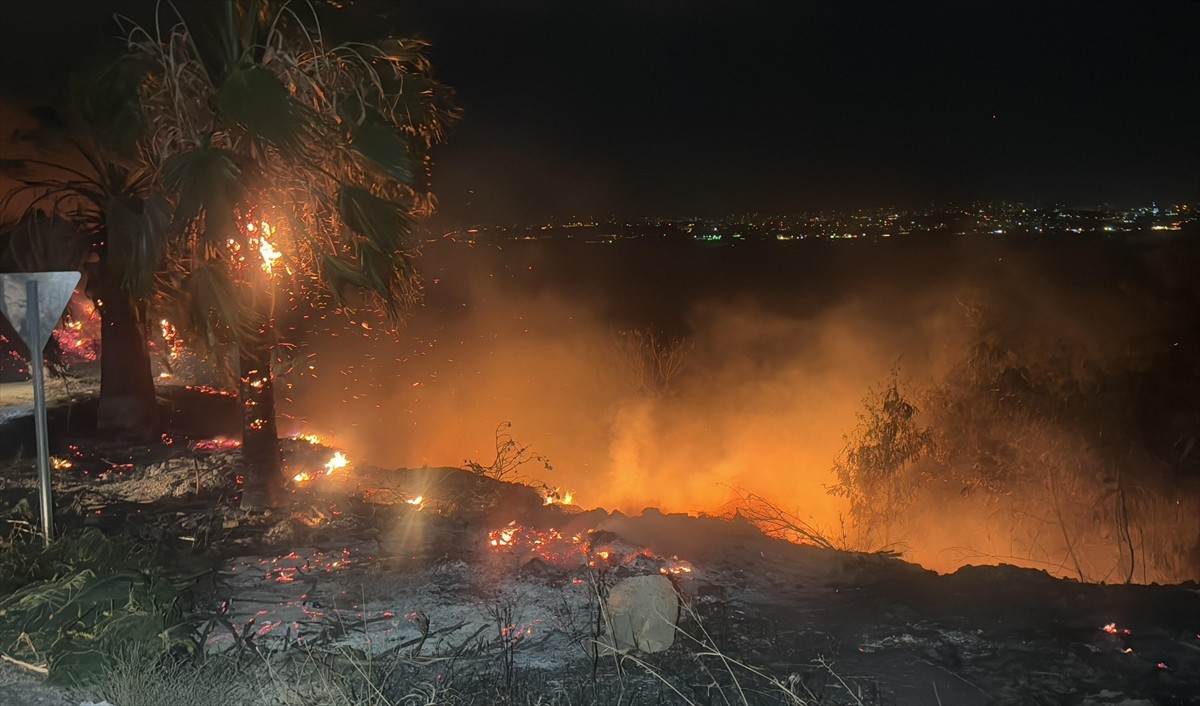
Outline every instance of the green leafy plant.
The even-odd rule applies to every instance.
[[[47,665],[52,683],[72,683],[94,678],[107,667],[116,651],[136,645],[147,655],[191,654],[199,650],[195,633],[185,620],[192,604],[193,579],[185,578],[151,548],[124,538],[110,538],[94,528],[66,534],[47,549],[33,538],[13,535],[0,546],[4,558],[0,602],[0,652],[29,663]]]

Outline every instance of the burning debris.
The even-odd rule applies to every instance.
[[[294,475],[292,479],[297,483],[304,483],[310,481],[315,477],[330,476],[336,471],[343,469],[349,466],[349,462],[343,452],[339,451],[335,451],[332,456],[323,466],[323,473],[314,474],[307,471],[302,471]]]
[[[349,468],[351,463],[343,451],[329,447],[324,437],[313,433],[297,433],[288,438],[295,442],[304,442],[313,453],[305,453],[295,454],[289,464],[309,467],[298,471],[292,475],[292,481],[298,485],[307,483],[317,478],[323,478],[331,476],[336,472]],[[317,452],[328,453],[327,460],[320,464],[312,460]]]
[[[574,494],[570,491],[564,491],[559,487],[551,488],[547,486],[543,486],[541,492],[545,506],[558,504],[565,505],[574,505]]]

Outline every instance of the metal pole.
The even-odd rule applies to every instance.
[[[48,445],[48,432],[43,365],[42,347],[38,345],[41,341],[38,284],[36,278],[26,281],[27,309],[27,324],[30,353],[30,363],[33,376],[35,399],[34,414],[38,455],[39,487],[40,506],[44,540],[47,547],[53,541],[53,522],[50,467]]]

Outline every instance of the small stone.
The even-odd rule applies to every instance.
[[[290,519],[279,522],[271,527],[264,535],[263,540],[267,545],[276,546],[284,546],[292,544],[295,540],[295,530]]]

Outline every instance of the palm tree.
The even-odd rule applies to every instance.
[[[101,98],[108,83],[102,73],[84,72],[75,80],[62,113],[42,111],[45,124],[29,138],[44,143],[67,143],[81,164],[76,166],[64,161],[33,159],[5,160],[4,168],[18,184],[0,200],[0,210],[7,213],[11,205],[24,203],[20,215],[4,229],[4,267],[23,271],[81,269],[85,288],[101,318],[101,387],[97,415],[97,429],[122,438],[150,439],[159,432],[156,396],[146,335],[146,306],[169,214],[165,199],[153,191],[149,173],[130,166],[121,154],[129,148],[128,134],[107,128],[115,115]]]
[[[175,207],[158,288],[164,304],[179,312],[178,321],[220,359],[235,359],[244,416],[243,439],[245,474],[242,508],[259,509],[279,503],[283,488],[273,392],[277,337],[273,320],[281,307],[304,296],[349,309],[372,307],[395,319],[420,296],[420,284],[412,263],[417,251],[407,238],[416,219],[433,212],[429,152],[457,116],[450,89],[432,79],[423,41],[395,37],[372,43],[327,44],[312,13],[303,19],[284,2],[226,1],[219,46],[201,44],[182,19],[163,35],[134,26],[129,31],[125,66],[136,68],[122,95],[139,106],[141,154]]]

